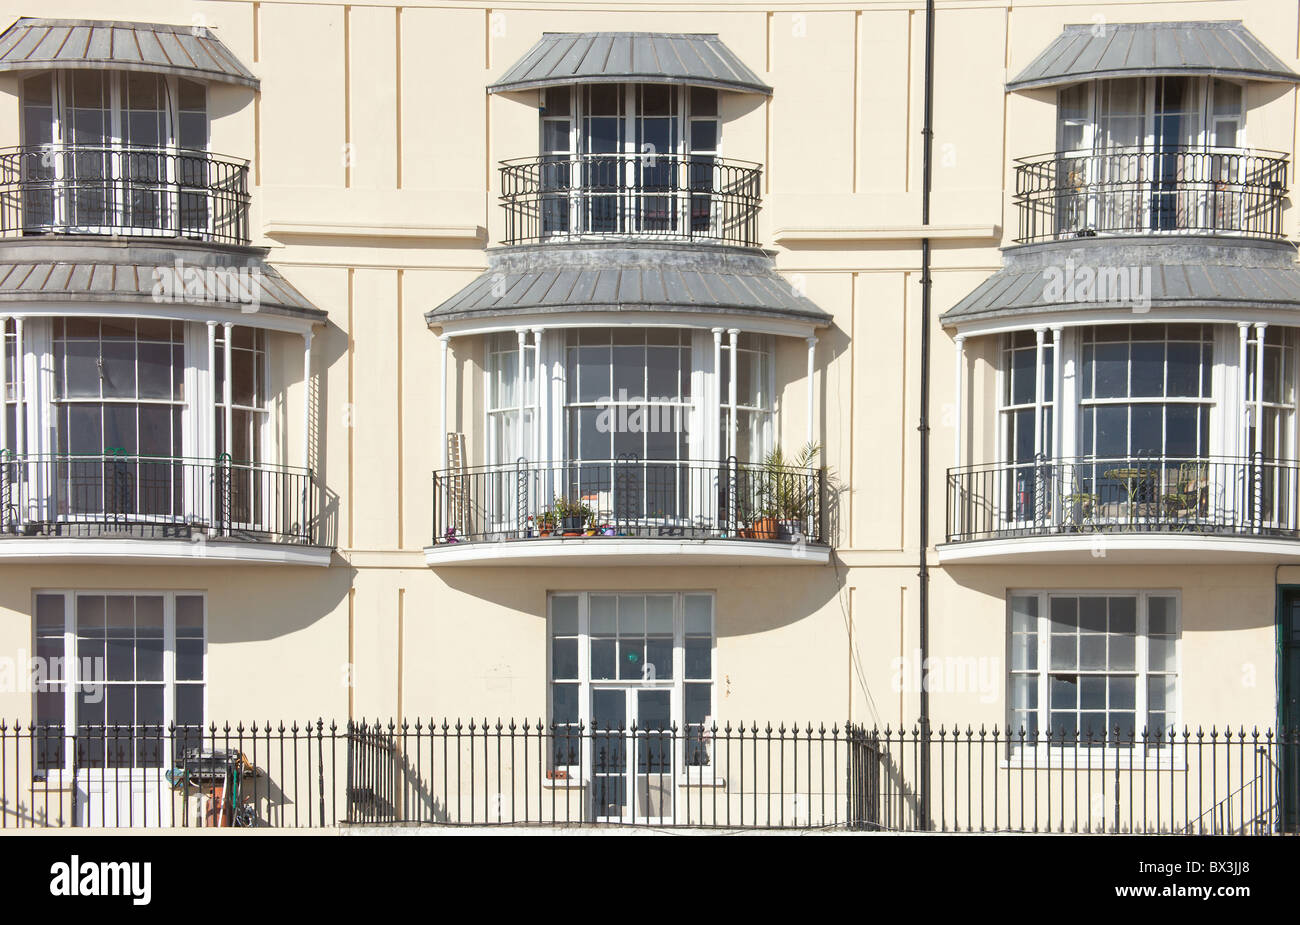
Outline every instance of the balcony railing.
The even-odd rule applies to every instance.
[[[1297,502],[1300,497],[1300,463],[1262,458],[1135,456],[1123,457],[1041,458],[1030,462],[990,464],[950,469],[947,482],[947,537],[949,542],[1028,536],[1131,532],[1257,536],[1300,538]]]
[[[128,537],[199,540],[208,539],[317,545],[316,482],[310,470],[261,463],[140,456],[112,453],[88,455],[60,454],[16,455],[0,450],[0,541],[21,537]]]
[[[749,463],[644,460],[630,456],[622,460],[551,465],[527,462],[434,472],[434,542],[438,544],[483,541],[592,537],[654,539],[737,539],[824,544],[824,508],[825,482],[823,470],[767,467]]]
[[[1159,150],[1113,149],[1094,152],[1058,152],[1017,160],[1015,201],[1019,214],[1019,243],[1102,236],[1183,233],[1225,234],[1274,239],[1283,238],[1282,215],[1286,187],[1287,157],[1283,154],[1235,149],[1164,148]]]
[[[322,721],[187,726],[15,724],[0,720],[0,828],[93,827],[212,827],[317,828],[344,825],[625,825],[661,828],[1215,835],[1262,835],[1300,832],[1300,731],[1260,729],[1252,723],[1159,730],[1051,733],[970,726],[882,729],[849,723],[711,722],[706,725],[611,728],[506,720]]]
[[[203,152],[170,148],[49,144],[0,149],[0,237],[59,234],[188,239],[214,243],[244,245],[249,243],[248,163]]]
[[[511,245],[590,238],[619,239],[630,238],[716,242],[740,246],[759,246],[757,219],[761,196],[761,166],[704,155],[646,154],[551,155],[507,161],[501,166],[502,196],[506,222],[504,244]]]

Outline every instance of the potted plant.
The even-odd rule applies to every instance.
[[[582,535],[588,519],[594,514],[590,507],[581,501],[571,501],[561,496],[555,499],[554,510],[560,533],[565,536],[578,536]]]
[[[551,535],[555,532],[556,522],[556,513],[549,508],[545,508],[535,516],[530,515],[529,520],[533,522],[537,531],[537,535],[541,537],[546,537]]]
[[[753,520],[750,530],[754,539],[775,539],[779,537],[790,537],[806,532],[810,512],[810,501],[815,495],[815,485],[810,485],[810,480],[816,478],[815,461],[822,448],[816,442],[810,442],[788,459],[779,446],[772,449],[762,461],[757,491],[758,517]]]

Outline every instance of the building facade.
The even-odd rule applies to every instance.
[[[1077,7],[939,4],[934,20],[932,152],[926,157],[926,5],[609,3],[129,2],[103,22],[99,4],[62,0],[42,19],[13,14],[0,42],[0,345],[0,652],[14,661],[0,704],[29,773],[5,810],[16,819],[152,825],[174,818],[176,732],[257,723],[302,723],[310,761],[347,748],[346,772],[319,785],[321,817],[467,821],[559,817],[715,824],[775,804],[798,824],[918,825],[974,808],[939,763],[977,756],[979,793],[1068,775],[1077,802],[1062,828],[1105,828],[1147,777],[1202,796],[1136,810],[1140,826],[1193,827],[1218,808],[1232,831],[1293,818],[1294,760],[1247,742],[1205,792],[1183,730],[1299,726],[1300,482],[1296,426],[1300,271],[1294,263],[1298,14],[1266,1],[1108,4],[1082,25]],[[265,765],[259,806],[312,805]],[[928,579],[919,579],[922,439],[928,440]],[[392,717],[421,728],[323,734],[320,726]],[[480,773],[518,772],[520,786],[461,779],[479,741]]]

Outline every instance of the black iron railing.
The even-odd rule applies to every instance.
[[[1283,154],[1235,149],[1162,148],[1158,150],[1110,149],[1093,152],[1059,152],[1016,160],[1015,202],[1019,215],[1019,243],[1097,236],[1175,233],[1211,233],[1282,239],[1282,212],[1286,189],[1287,157]]]
[[[170,148],[47,144],[0,149],[0,237],[55,234],[177,238],[237,245],[249,244],[248,163],[203,152]]]
[[[520,460],[516,463],[434,472],[434,543],[538,539],[590,536],[653,539],[738,539],[825,543],[824,507],[825,471],[735,462],[660,461],[630,457],[618,460],[551,465]]]
[[[1124,532],[1219,534],[1300,537],[1300,463],[1253,457],[1173,457],[1141,454],[1127,457],[1042,458],[1026,462],[989,464],[949,469],[947,483],[947,537],[949,542],[1023,536]]]
[[[19,455],[0,450],[0,538],[41,536],[82,537],[130,536],[151,538],[226,539],[317,545],[316,482],[310,470],[278,465],[232,461],[223,456],[213,460],[128,455],[124,453]]]
[[[825,829],[868,831],[1135,833],[1267,835],[1300,831],[1300,730],[1192,728],[1088,734],[962,727],[870,728],[859,724],[722,722],[678,728],[605,728],[526,721],[443,720],[226,724],[203,727],[12,725],[0,719],[0,828],[76,826],[117,827],[412,825],[628,825],[654,827]]]
[[[759,244],[757,219],[761,201],[760,165],[712,157],[711,155],[621,154],[548,155],[502,162],[502,201],[507,216],[503,244],[510,245],[593,237],[713,241],[730,245],[755,246]]]

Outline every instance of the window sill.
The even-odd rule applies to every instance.
[[[998,767],[1005,770],[1034,771],[1113,772],[1154,772],[1158,771],[1183,772],[1187,771],[1187,761],[1182,758],[1155,757],[1135,760],[1131,758],[1112,755],[1093,755],[1090,760],[1086,753],[1055,755],[1030,755],[999,759]]]

